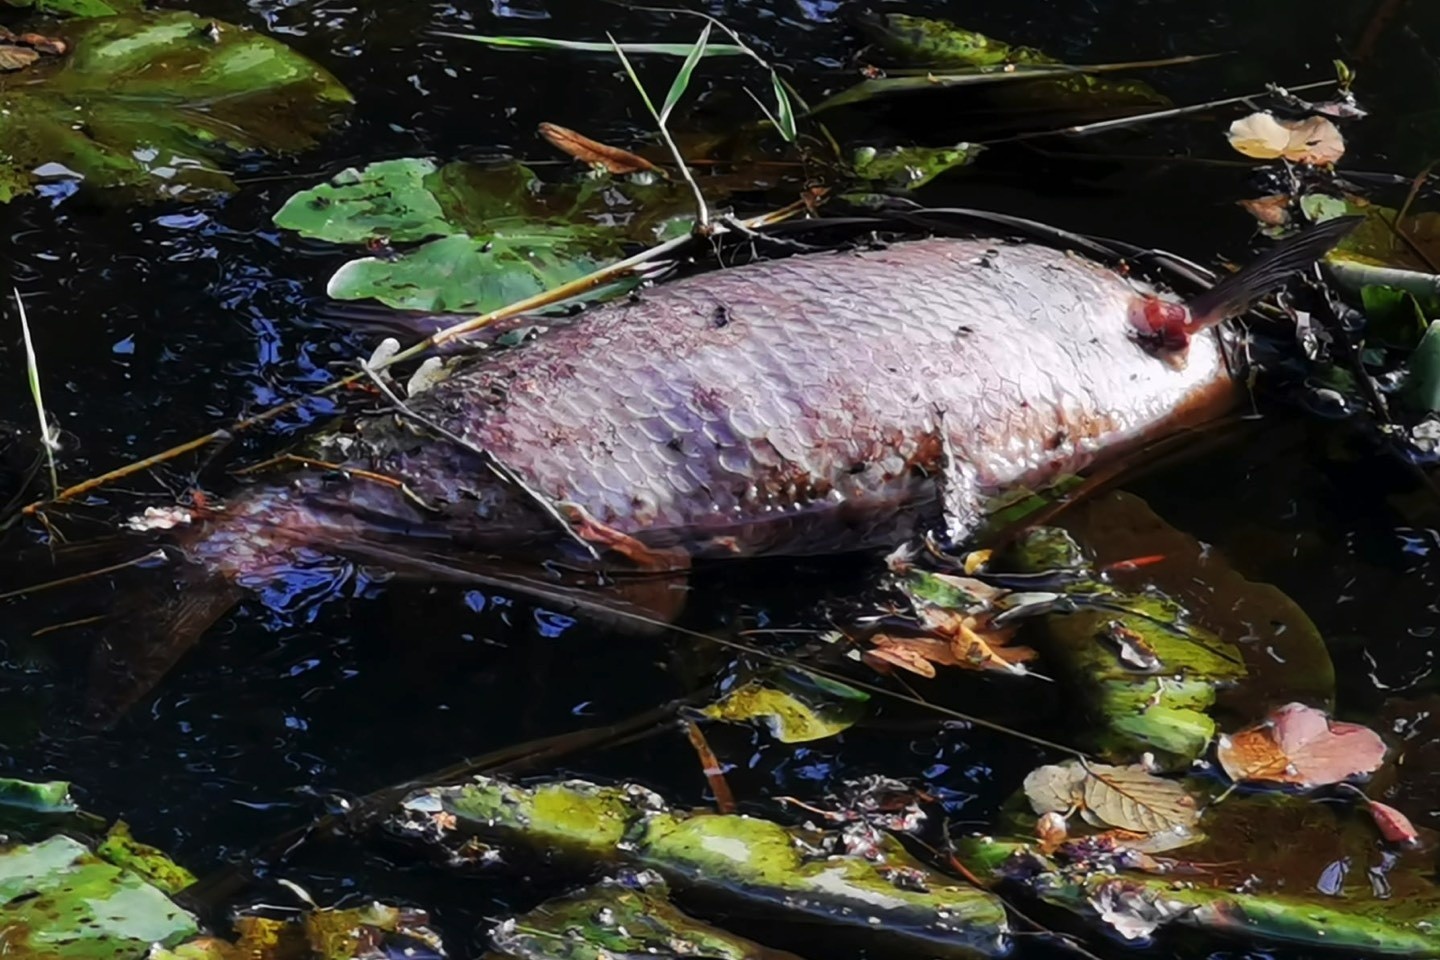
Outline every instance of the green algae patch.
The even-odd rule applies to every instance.
[[[1044,615],[1025,638],[1041,649],[1048,669],[1065,681],[1085,712],[1083,744],[1112,762],[1131,762],[1148,752],[1163,769],[1183,769],[1204,753],[1217,730],[1216,713],[1240,725],[1260,716],[1278,695],[1328,709],[1333,698],[1334,670],[1323,639],[1306,614],[1275,586],[1249,581],[1209,547],[1167,525],[1137,497],[1115,493],[1075,506],[1066,516],[1063,527],[1029,529],[993,564],[999,569],[1025,573],[1062,572],[1056,594],[1070,609]]]
[[[143,957],[153,944],[170,947],[199,932],[195,918],[174,904],[165,894],[136,873],[101,860],[72,838],[57,836],[36,844],[18,846],[0,851],[0,952],[40,960],[128,960]]]
[[[1303,797],[1270,793],[1234,797],[1211,807],[1204,817],[1205,837],[1164,860],[1083,839],[1068,841],[1048,855],[1041,854],[1032,840],[972,837],[960,842],[958,854],[967,867],[991,881],[1018,884],[1048,904],[1108,925],[1129,939],[1142,939],[1171,924],[1200,928],[1210,934],[1404,957],[1431,957],[1440,953],[1440,895],[1426,851],[1385,848],[1364,811],[1350,804],[1318,803]]]
[[[633,786],[604,787],[577,781],[522,787],[485,777],[463,786],[433,788],[413,794],[401,805],[405,818],[397,826],[402,832],[425,837],[453,833],[570,857],[653,870],[683,893],[735,908],[750,908],[795,921],[828,923],[855,929],[894,949],[917,951],[936,957],[985,957],[1003,954],[1009,937],[1004,907],[992,894],[960,884],[913,859],[897,842],[885,840],[867,847],[865,853],[846,853],[839,834],[793,828],[755,817],[669,810],[652,792]]]
[[[798,670],[787,670],[762,679],[756,678],[737,683],[715,702],[702,708],[701,713],[707,718],[736,723],[752,723],[763,725],[778,742],[785,743],[804,743],[827,738],[842,732],[863,719],[867,711],[869,695],[846,685]]]
[[[127,869],[144,878],[159,889],[169,894],[174,894],[195,882],[194,874],[177,864],[159,849],[135,840],[128,825],[123,821],[116,821],[95,851],[97,856],[116,866]]]
[[[792,954],[775,950],[690,917],[668,901],[666,885],[653,875],[643,874],[626,880],[608,879],[588,888],[547,902],[529,913],[500,923],[491,932],[491,957],[506,957],[515,960],[608,960],[617,956],[700,957],[716,960],[798,960]]]
[[[33,190],[38,183],[67,180],[116,190],[132,199],[180,198],[233,191],[236,187],[223,165],[236,155],[252,152],[293,152],[311,147],[352,101],[349,92],[328,72],[275,40],[232,25],[178,11],[136,12],[69,20],[53,30],[68,44],[68,56],[46,59],[26,69],[0,75],[0,203]]]

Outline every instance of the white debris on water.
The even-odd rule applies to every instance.
[[[191,524],[194,518],[189,510],[177,506],[157,507],[152,506],[146,508],[142,515],[129,517],[123,524],[127,529],[138,532],[146,532],[158,530],[167,530]]]

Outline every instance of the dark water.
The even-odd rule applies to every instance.
[[[294,191],[349,165],[402,155],[552,157],[533,129],[546,119],[616,142],[633,142],[646,126],[631,92],[607,58],[502,52],[428,36],[432,30],[689,40],[694,26],[587,0],[389,4],[373,0],[197,0],[185,8],[273,34],[333,70],[359,97],[353,121],[316,152],[294,159],[248,161],[236,175],[246,188],[228,201],[112,210],[85,197],[27,200],[0,209],[0,274],[27,298],[52,409],[66,428],[63,476],[77,480],[181,441],[330,379],[332,365],[370,352],[374,337],[333,324],[322,309],[324,280],[346,254],[282,235],[268,217]],[[563,622],[518,600],[451,588],[382,585],[353,570],[247,600],[112,730],[80,724],[89,647],[104,631],[62,631],[31,639],[32,630],[124,603],[135,581],[99,582],[59,599],[7,606],[0,627],[0,773],[70,780],[86,807],[131,821],[137,833],[203,873],[322,810],[329,795],[355,795],[523,739],[625,717],[689,690],[728,661],[715,649]],[[1275,582],[1303,605],[1333,644],[1344,710],[1372,717],[1397,697],[1414,716],[1435,687],[1436,519],[1407,494],[1408,477],[1363,452],[1344,456],[1341,433],[1276,407],[1270,417],[1297,422],[1259,442],[1151,475],[1135,486],[1175,525],[1220,548],[1246,575]],[[941,182],[925,200],[990,207],[1203,258],[1243,252],[1252,226],[1233,201],[1251,192],[1221,133],[1234,113],[1218,111],[1104,142],[1051,139],[994,151],[973,170]],[[1229,57],[1148,77],[1179,104],[1330,77],[1331,58],[1352,55],[1377,2],[1134,0],[1114,3],[980,0],[972,4],[910,3],[895,8],[954,17],[969,26],[1085,63],[1225,51]],[[956,822],[979,825],[1044,753],[977,731],[944,730],[892,710],[874,727],[802,749],[782,748],[738,729],[714,734],[740,797],[819,796],[843,778],[876,771],[919,778],[946,801]],[[1415,2],[1361,67],[1360,94],[1375,116],[1354,130],[1348,168],[1411,175],[1440,150],[1440,21]],[[327,897],[352,889],[433,905],[456,953],[467,954],[484,917],[527,907],[552,889],[499,878],[462,885],[389,853],[355,852],[348,861],[303,863],[290,873]],[[689,622],[702,628],[820,623],[876,569],[868,557],[710,573],[698,582]],[[794,67],[794,83],[813,98],[851,82],[843,67],[856,42],[841,22],[841,0],[715,0],[704,7],[744,33],[766,57]],[[691,749],[677,734],[569,762],[567,773],[640,779],[681,803],[705,803],[705,785]],[[943,143],[974,136],[977,122],[929,99],[844,120],[872,142]],[[96,516],[110,517],[183,491],[195,462],[182,461],[109,490]],[[31,416],[15,334],[0,336],[0,411],[27,428]],[[715,61],[691,118],[735,116],[738,61]],[[1059,717],[1020,717],[1014,696],[955,679],[972,708],[989,700],[1004,719],[1059,727]],[[257,453],[305,424],[300,416],[230,452]],[[64,526],[74,540],[106,533],[82,519]],[[11,536],[9,550],[40,541],[34,532]]]

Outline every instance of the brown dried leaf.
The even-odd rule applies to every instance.
[[[1278,227],[1287,225],[1291,219],[1289,207],[1291,197],[1282,194],[1236,201],[1260,223],[1265,226]]]
[[[1118,766],[1091,763],[1085,770],[1087,776],[1082,786],[1082,798],[1086,809],[1111,826],[1139,833],[1154,834],[1177,830],[1187,830],[1197,822],[1199,814],[1195,801],[1179,783],[1154,776],[1140,765]]]
[[[39,54],[30,48],[8,44],[0,44],[0,72],[11,72],[23,69],[39,59]]]
[[[1232,123],[1227,134],[1231,146],[1243,155],[1259,159],[1285,159],[1295,162],[1316,165],[1334,164],[1345,152],[1344,140],[1338,128],[1328,118],[1316,116],[1297,121],[1280,120],[1267,112],[1258,112]]]
[[[1015,637],[1016,628],[996,628],[976,616],[938,607],[925,607],[920,612],[921,623],[938,638],[945,640],[949,645],[952,664],[963,668],[981,670],[995,670],[1018,674],[1027,673],[1022,664],[1037,657],[1036,652],[1030,648],[1005,646]]]
[[[1384,741],[1372,730],[1356,724],[1331,721],[1324,712],[1300,703],[1291,703],[1272,711],[1264,722],[1235,734],[1221,736],[1217,745],[1217,758],[1227,774],[1235,781],[1262,781],[1296,785],[1308,788],[1341,782],[1353,776],[1374,772],[1383,762],[1386,751]]]
[[[41,54],[53,56],[64,55],[67,51],[68,47],[62,39],[35,33],[26,33],[18,36],[18,42],[33,49]]]
[[[611,174],[620,175],[642,171],[659,172],[653,163],[631,152],[593,140],[573,130],[551,123],[539,123],[538,132],[553,146],[575,159],[592,166],[601,166]]]
[[[872,648],[863,652],[862,656],[873,668],[880,669],[879,664],[892,665],[932,680],[936,675],[935,664],[955,665],[947,643],[932,638],[900,637],[881,634],[870,637]]]
[[[1064,814],[1078,806],[1082,800],[1082,788],[1087,776],[1083,767],[1074,761],[1066,764],[1047,765],[1034,769],[1024,780],[1023,789],[1036,814],[1057,813]]]

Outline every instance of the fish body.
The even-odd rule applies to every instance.
[[[699,274],[587,312],[526,345],[470,361],[398,410],[384,408],[363,416],[342,434],[319,438],[319,460],[343,459],[354,472],[403,480],[405,490],[374,481],[304,476],[238,497],[202,544],[201,557],[235,575],[263,574],[276,539],[350,539],[385,529],[394,537],[492,549],[563,549],[576,530],[603,550],[618,541],[680,559],[830,553],[892,545],[943,519],[950,535],[961,537],[981,521],[988,498],[1018,486],[1038,488],[1142,441],[1220,415],[1237,400],[1237,386],[1213,331],[1192,338],[1181,363],[1166,362],[1138,332],[1135,317],[1179,307],[1177,300],[1095,261],[1050,247],[991,239],[930,238],[875,248],[802,255]],[[523,482],[525,490],[496,476],[481,451]]]

